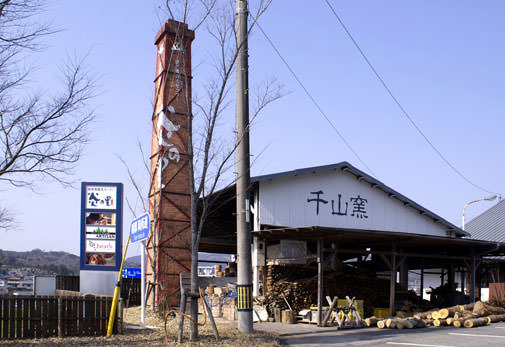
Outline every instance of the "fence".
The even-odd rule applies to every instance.
[[[141,305],[141,279],[135,278],[123,278],[121,281],[121,297],[125,302],[126,307],[129,307]]]
[[[78,291],[80,290],[80,277],[78,276],[69,276],[59,275],[57,276],[56,277],[56,288],[57,290]]]
[[[9,339],[77,336],[97,336],[106,334],[112,299],[111,297],[64,297],[42,296],[0,296],[0,339]],[[114,326],[114,333],[121,329],[122,321],[122,312],[120,308]]]

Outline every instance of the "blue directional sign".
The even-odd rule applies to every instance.
[[[130,230],[131,242],[135,242],[144,240],[148,237],[150,230],[150,219],[148,214],[147,213],[132,221],[130,228]]]
[[[141,268],[124,268],[123,271],[123,278],[141,278]]]

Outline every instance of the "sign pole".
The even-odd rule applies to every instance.
[[[142,239],[141,246],[141,313],[141,320],[142,328],[145,328],[145,259],[146,241]]]
[[[123,268],[131,236],[129,236],[127,242],[125,250],[123,255],[121,264],[118,276],[118,280],[116,285],[115,287],[113,299],[110,312],[107,332],[106,337],[111,337],[113,329],[116,312],[118,302],[120,294],[121,283],[121,279],[123,274]]]

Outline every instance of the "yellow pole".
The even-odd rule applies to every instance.
[[[125,259],[127,251],[130,241],[130,237],[129,235],[127,242],[125,250],[123,255],[117,282],[115,288],[109,319],[108,326],[107,335],[105,336],[110,337],[112,336],[113,327],[115,318],[116,310],[120,293],[120,286],[123,269]]]

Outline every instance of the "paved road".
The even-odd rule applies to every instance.
[[[484,346],[488,347],[505,346],[505,323],[497,323],[482,327],[469,329],[448,327],[416,329],[405,329],[401,330],[370,328],[346,330],[338,330],[334,328],[319,328],[313,325],[301,324],[261,323],[254,326],[256,330],[278,333],[286,345],[308,347],[337,345],[342,346],[384,346],[391,347],[398,346],[441,347]]]

